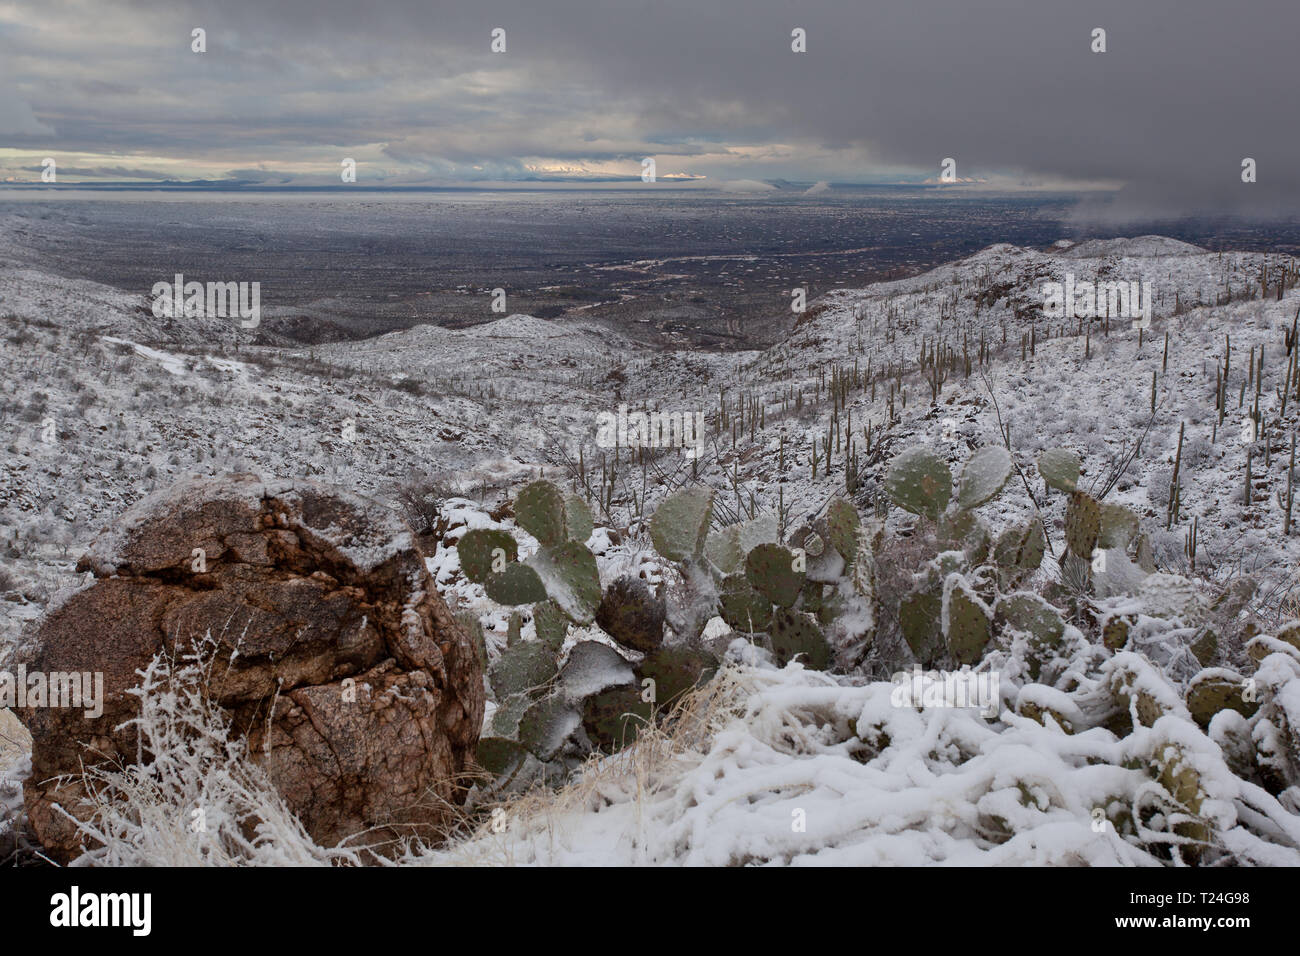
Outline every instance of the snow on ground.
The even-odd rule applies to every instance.
[[[734,665],[723,673],[692,723],[674,739],[658,740],[595,764],[556,798],[506,805],[505,828],[486,823],[470,838],[424,856],[422,862],[599,866],[676,865],[1160,865],[1162,860],[1108,826],[1098,829],[1094,809],[1141,802],[1150,777],[1124,762],[1142,759],[1171,735],[1203,760],[1198,765],[1218,800],[1224,843],[1233,847],[1241,863],[1300,865],[1300,822],[1264,793],[1244,792],[1211,741],[1173,718],[1120,740],[1100,729],[1075,736],[1008,712],[991,722],[972,709],[896,707],[892,684],[845,687],[831,677],[793,664],[782,670]],[[1238,815],[1254,819],[1261,807],[1277,820],[1286,846],[1264,841],[1239,821]]]
[[[913,278],[831,293],[812,303],[786,342],[760,353],[655,353],[598,326],[512,315],[473,329],[415,328],[354,344],[255,347],[227,325],[152,318],[142,297],[0,264],[0,557],[0,656],[59,590],[80,582],[73,565],[93,535],[146,494],[190,476],[236,471],[319,478],[392,502],[412,475],[436,475],[448,497],[429,566],[450,605],[480,613],[496,650],[506,617],[458,573],[454,541],[469,526],[513,527],[488,515],[517,484],[543,473],[591,496],[612,481],[612,507],[597,506],[594,546],[605,583],[628,570],[657,585],[663,573],[648,548],[643,519],[672,488],[698,478],[719,489],[720,511],[785,511],[793,523],[845,491],[847,447],[823,461],[828,426],[851,417],[864,510],[891,455],[917,442],[942,447],[955,468],[1008,425],[1013,456],[1024,472],[984,514],[996,528],[1041,508],[1059,545],[1064,496],[1045,494],[1033,464],[1040,449],[1065,444],[1084,458],[1083,485],[1099,491],[1111,467],[1145,430],[1140,450],[1107,497],[1139,512],[1163,570],[1191,572],[1184,542],[1193,517],[1200,523],[1196,574],[1220,582],[1255,573],[1271,602],[1257,613],[1286,617],[1300,544],[1281,532],[1285,469],[1300,402],[1281,403],[1287,365],[1284,341],[1300,306],[1300,290],[1259,295],[1260,274],[1295,262],[1259,253],[1213,253],[1160,237],[1059,244],[1048,252],[999,245]],[[1104,795],[1139,800],[1141,782],[1122,766],[1172,735],[1201,762],[1223,844],[1244,861],[1296,864],[1295,811],[1224,776],[1218,744],[1186,722],[1116,738],[1100,727],[1072,736],[1005,711],[995,722],[954,710],[888,709],[890,684],[854,685],[792,666],[778,673],[750,652],[751,666],[732,669],[703,729],[663,745],[649,777],[652,746],[607,761],[536,811],[514,807],[510,840],[489,833],[423,858],[571,862],[972,862],[1157,863],[1150,848],[1094,832],[1089,812]],[[705,414],[707,450],[696,462],[669,448],[637,460],[594,444],[598,415],[620,407]],[[1075,279],[1151,281],[1156,317],[1140,339],[1129,323],[1044,319],[1043,283]],[[936,344],[989,361],[951,372],[934,399],[917,358]],[[1165,531],[1169,483],[1180,423],[1184,427],[1182,515]],[[1263,438],[1244,442],[1243,429],[1262,353]],[[832,367],[862,378],[835,413],[829,387]],[[1214,411],[1215,380],[1230,344],[1224,423]],[[1299,681],[1279,691],[1300,725]],[[792,830],[796,809],[805,812],[806,830]],[[1248,460],[1252,502],[1244,503]]]

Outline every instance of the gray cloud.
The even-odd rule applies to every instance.
[[[1293,50],[1300,9],[1293,0],[1089,0],[909,0],[870,5],[857,0],[667,0],[629,5],[590,0],[478,0],[452,4],[413,0],[277,0],[99,1],[93,18],[74,0],[7,7],[0,17],[0,53],[35,111],[28,121],[0,112],[0,131],[9,147],[166,156],[221,170],[267,165],[291,176],[311,176],[305,167],[363,150],[377,177],[527,178],[547,164],[567,169],[658,156],[660,165],[722,180],[775,178],[851,181],[934,176],[943,157],[955,158],[959,177],[1003,181],[1108,181],[1124,185],[1105,206],[1087,206],[1089,217],[1197,211],[1293,215],[1300,207],[1300,185],[1291,168],[1300,156],[1300,131],[1284,106],[1294,89]],[[188,32],[197,25],[208,32],[208,54],[190,53]],[[508,53],[489,53],[489,30],[506,28]],[[1259,182],[1240,183],[1242,158],[1258,160]],[[1092,28],[1106,28],[1108,53],[1089,52]],[[808,53],[790,52],[790,30],[806,29]]]

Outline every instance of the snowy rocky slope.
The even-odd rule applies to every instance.
[[[1040,451],[1064,445],[1084,461],[1080,487],[1137,511],[1161,571],[1189,575],[1210,595],[1249,575],[1253,597],[1242,613],[1262,632],[1300,615],[1292,601],[1300,534],[1283,534],[1288,462],[1300,404],[1288,346],[1300,304],[1295,259],[1254,253],[1214,253],[1156,236],[1026,249],[1000,245],[913,278],[831,293],[809,304],[786,342],[760,353],[656,353],[598,326],[513,315],[464,331],[425,326],[362,341],[306,347],[242,340],[228,322],[215,332],[198,319],[159,326],[141,297],[25,269],[0,268],[0,555],[0,657],[58,589],[75,583],[74,562],[94,533],[149,491],[188,475],[240,471],[321,478],[398,504],[412,487],[441,497],[444,506],[428,543],[429,563],[449,603],[480,615],[494,655],[504,641],[505,615],[460,574],[455,542],[470,527],[517,528],[499,506],[519,483],[542,473],[591,501],[597,527],[590,541],[605,582],[627,571],[658,585],[672,576],[649,549],[644,518],[673,490],[701,480],[717,489],[716,522],[776,513],[784,529],[798,525],[841,494],[905,532],[913,517],[887,506],[880,486],[890,459],[916,444],[937,448],[956,472],[976,447],[1006,443],[1020,472],[984,513],[995,531],[1040,512],[1050,546],[1038,579],[1058,577],[1066,496],[1046,488],[1035,467]],[[621,814],[596,820],[575,802],[561,807],[570,834],[558,848],[542,814],[528,819],[511,854],[532,862],[1160,862],[1129,843],[1093,841],[1088,817],[1094,798],[1141,788],[1117,768],[1174,739],[1199,762],[1230,860],[1300,863],[1296,795],[1279,802],[1235,777],[1217,746],[1185,720],[1117,741],[1089,734],[1069,739],[1015,713],[995,731],[970,712],[889,710],[889,684],[774,667],[738,641],[726,699],[680,762],[656,770],[662,793],[638,815],[625,779],[592,783]],[[1045,317],[1044,283],[1075,281],[1150,282],[1154,316],[1140,334],[1128,319]],[[703,415],[704,450],[608,448],[596,441],[602,415],[620,410]],[[801,792],[826,824],[816,840],[789,841],[790,801]],[[1147,666],[1115,656],[1092,678],[1098,690]],[[480,838],[430,862],[495,858],[497,845]],[[1015,801],[991,782],[1014,771],[1032,796]],[[679,804],[705,780],[720,781],[697,809]],[[772,792],[747,811],[733,805],[737,793]],[[860,754],[865,725],[878,728],[869,759]],[[1180,468],[1176,515],[1169,504],[1175,458]],[[748,856],[739,835],[762,821]],[[1100,761],[1118,771],[1105,779],[1087,769]],[[1280,703],[1300,725],[1300,700]],[[830,809],[851,796],[857,811]],[[998,840],[998,827],[1024,836]],[[802,727],[792,743],[781,728]]]

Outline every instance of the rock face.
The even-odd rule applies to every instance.
[[[185,482],[139,503],[96,540],[77,568],[94,572],[95,581],[46,615],[21,655],[28,672],[103,672],[103,714],[87,718],[84,708],[27,707],[17,712],[33,736],[33,766],[24,797],[32,827],[47,849],[64,860],[81,851],[75,827],[57,808],[82,815],[80,783],[58,777],[97,761],[136,762],[137,732],[119,725],[139,713],[135,697],[125,693],[140,681],[136,673],[161,649],[182,649],[207,634],[218,643],[207,689],[249,741],[249,748],[316,841],[326,846],[367,830],[363,843],[411,835],[433,838],[450,822],[451,805],[463,796],[461,776],[482,724],[485,697],[478,653],[439,596],[405,525],[392,512],[372,501],[309,481],[264,481],[248,474]]]

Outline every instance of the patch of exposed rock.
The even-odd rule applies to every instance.
[[[477,652],[438,594],[407,526],[388,509],[367,499],[311,481],[265,481],[249,474],[187,481],[139,502],[96,540],[77,566],[95,579],[47,614],[19,655],[28,672],[103,672],[103,714],[88,718],[83,708],[31,707],[17,711],[33,738],[33,767],[23,795],[32,829],[56,858],[70,859],[83,847],[75,825],[58,811],[85,815],[80,765],[111,761],[125,765],[137,761],[137,731],[120,725],[138,714],[138,702],[127,691],[140,682],[137,673],[161,650],[179,654],[207,635],[216,645],[207,691],[231,716],[235,730],[248,736],[249,749],[318,844],[331,845],[367,830],[365,844],[397,836],[435,837],[446,828],[465,787],[461,777],[483,721],[484,690]]]

